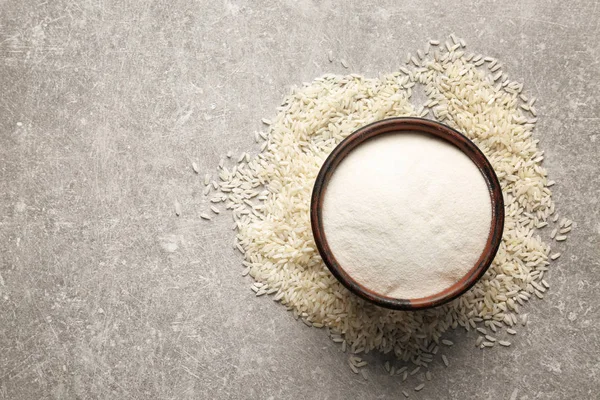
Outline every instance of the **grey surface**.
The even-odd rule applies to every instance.
[[[0,398],[206,399],[294,399],[399,398],[402,385],[374,365],[367,383],[348,371],[344,356],[321,330],[307,328],[267,298],[255,298],[240,274],[240,256],[233,251],[229,216],[209,224],[199,220],[202,202],[200,179],[191,172],[190,161],[197,161],[202,171],[212,170],[226,151],[257,150],[251,133],[261,127],[259,118],[271,115],[289,87],[328,72],[354,72],[372,76],[393,70],[429,38],[441,38],[452,32],[466,39],[471,50],[498,57],[511,77],[524,81],[530,93],[538,97],[539,135],[561,214],[571,217],[579,225],[561,248],[565,253],[547,277],[553,287],[544,300],[529,305],[530,326],[520,329],[512,347],[482,352],[473,347],[473,335],[458,330],[451,335],[457,344],[447,351],[452,368],[433,367],[434,380],[415,399],[508,399],[516,387],[520,399],[598,399],[600,372],[599,302],[600,286],[598,278],[600,233],[598,160],[600,153],[600,8],[597,1],[430,1],[381,3],[314,1],[259,2],[157,1],[8,1],[0,3],[0,386]],[[326,51],[347,60],[351,69],[327,62]],[[182,202],[183,216],[173,216],[173,200]]]

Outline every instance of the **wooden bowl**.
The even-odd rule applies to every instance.
[[[449,302],[469,290],[491,265],[501,241],[504,224],[504,206],[501,188],[497,177],[490,163],[476,145],[461,133],[443,124],[426,119],[410,117],[406,118],[392,118],[374,122],[359,129],[350,135],[337,146],[328,157],[321,168],[314,186],[311,201],[311,224],[314,237],[318,250],[324,262],[332,273],[344,286],[357,295],[379,306],[400,310],[416,310],[434,307]],[[329,246],[323,229],[322,212],[323,199],[330,179],[337,166],[351,151],[362,143],[376,136],[389,133],[401,134],[404,132],[416,132],[430,135],[450,143],[458,148],[474,162],[481,172],[488,186],[491,198],[492,212],[491,226],[485,248],[476,264],[463,278],[450,287],[441,292],[431,296],[415,299],[404,299],[388,297],[377,293],[356,282],[337,261]]]

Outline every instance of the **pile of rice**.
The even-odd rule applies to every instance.
[[[269,295],[309,326],[328,328],[332,339],[355,354],[370,351],[392,352],[401,360],[425,367],[432,362],[440,344],[453,344],[440,338],[450,328],[477,329],[481,335],[477,341],[478,347],[510,346],[509,340],[498,340],[492,335],[514,334],[517,323],[526,323],[526,318],[517,315],[532,296],[542,297],[549,286],[543,278],[549,266],[550,247],[534,233],[557,219],[545,169],[541,165],[543,154],[532,135],[536,122],[535,99],[529,99],[522,93],[523,85],[507,79],[496,59],[464,53],[464,42],[452,35],[446,43],[428,42],[426,48],[407,60],[408,66],[377,79],[367,79],[357,75],[326,75],[293,90],[285,99],[273,121],[263,120],[269,126],[268,133],[257,133],[256,140],[264,139],[260,153],[252,158],[245,152],[231,168],[220,164],[218,182],[208,182],[205,192],[216,206],[222,203],[233,212],[237,233],[235,246],[244,254],[244,275],[248,274],[255,280],[251,287],[257,296]],[[455,128],[470,138],[488,157],[500,180],[504,196],[506,217],[503,239],[493,264],[482,279],[466,294],[444,306],[417,312],[401,312],[376,307],[351,294],[331,274],[322,261],[315,246],[310,225],[310,199],[315,179],[324,160],[336,145],[359,127],[377,120],[398,116],[427,116]],[[421,86],[428,98],[418,109],[410,103],[415,86]],[[572,222],[562,219],[553,233],[568,233]],[[353,354],[349,365],[355,372],[366,363]],[[409,371],[404,368],[395,372],[407,375]]]

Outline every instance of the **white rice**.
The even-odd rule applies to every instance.
[[[557,222],[559,218],[559,214],[556,214],[552,220],[553,222]]]
[[[550,286],[546,280],[542,279],[541,282],[546,288],[550,288]]]
[[[429,357],[422,357],[432,344],[450,342],[441,338],[446,331],[461,326],[467,330],[483,324],[493,332],[516,325],[516,315],[532,295],[543,294],[528,283],[541,281],[547,269],[550,248],[536,233],[536,227],[543,228],[555,208],[548,186],[553,185],[541,164],[543,157],[533,133],[537,119],[525,117],[519,105],[524,104],[523,84],[502,77],[504,73],[475,68],[485,62],[497,62],[494,58],[477,55],[468,62],[459,48],[463,42],[454,39],[420,61],[409,54],[406,61],[416,64],[376,79],[328,74],[293,90],[284,100],[274,120],[262,119],[263,123],[270,126],[259,154],[254,157],[244,155],[239,168],[233,172],[224,167],[219,176],[225,192],[211,199],[228,205],[238,226],[237,247],[244,256],[249,275],[257,282],[263,282],[277,291],[273,299],[313,326],[326,326],[354,353],[375,350],[384,353],[393,352],[398,359],[425,365]],[[349,293],[325,267],[316,249],[310,226],[310,200],[314,181],[324,160],[338,143],[361,126],[384,118],[417,115],[410,101],[416,85],[423,87],[429,106],[422,110],[465,134],[483,151],[496,171],[502,187],[505,201],[505,224],[503,238],[494,261],[485,275],[463,296],[443,306],[416,312],[399,312],[377,307]],[[494,342],[482,340],[481,346],[493,346]],[[441,42],[432,40],[430,46],[438,46]],[[442,361],[448,366],[447,356],[442,355]],[[521,321],[525,325],[527,320],[525,315]]]

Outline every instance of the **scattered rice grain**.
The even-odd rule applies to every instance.
[[[360,369],[360,372],[364,380],[368,380],[368,376],[366,370],[366,369],[362,368],[364,369]]]
[[[546,282],[543,278],[541,281],[541,282],[545,287],[549,289],[550,287],[550,286],[547,281]]]
[[[572,227],[570,226],[567,227],[559,230],[559,233],[563,234],[568,233],[571,231]]]
[[[522,314],[521,320],[521,324],[524,326],[526,326],[528,321],[528,314],[524,314],[523,316]]]

